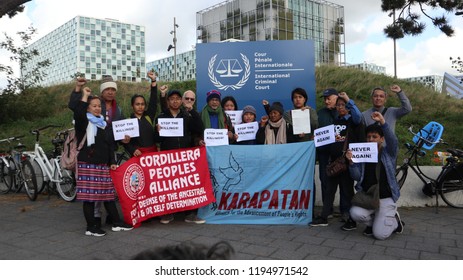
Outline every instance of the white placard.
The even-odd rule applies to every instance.
[[[247,123],[239,124],[235,125],[235,132],[238,136],[237,142],[239,142],[249,140],[255,140],[256,138],[256,134],[258,130],[258,122],[250,122],[252,123]]]
[[[353,143],[349,144],[349,148],[352,152],[352,161],[355,163],[367,162],[372,163],[377,163],[378,161],[378,144],[375,142],[369,142],[367,143]]]
[[[242,123],[242,110],[230,111],[229,112],[228,110],[224,112],[229,115],[230,118],[233,125],[240,124]]]
[[[124,139],[126,134],[132,138],[137,137],[139,137],[139,133],[138,120],[137,118],[133,118],[131,119],[126,119],[117,121],[113,121],[112,124],[114,139],[117,140],[115,141]]]
[[[297,109],[299,110],[292,110],[291,114],[292,116],[293,127],[294,135],[305,134],[310,133],[311,131],[310,118],[310,110],[308,109],[303,110]]]
[[[158,119],[158,123],[160,126],[159,135],[165,137],[183,137],[184,127],[183,118],[160,118]]]
[[[206,146],[214,146],[229,145],[228,134],[228,130],[226,129],[205,129],[204,134],[204,139]]]
[[[335,136],[334,125],[331,125],[323,127],[314,130],[314,138],[315,146],[318,147],[330,144],[335,142]]]

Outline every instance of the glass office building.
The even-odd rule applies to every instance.
[[[39,61],[49,59],[51,64],[46,70],[47,75],[42,82],[42,87],[71,81],[74,74],[84,72],[86,79],[99,80],[106,75],[110,75],[116,80],[138,82],[146,77],[145,58],[145,28],[142,26],[124,23],[111,19],[99,19],[77,16],[48,34],[29,46],[32,49],[37,49],[40,55],[35,57],[25,65],[24,73]]]
[[[248,41],[277,40],[291,40],[310,39],[314,41],[315,49],[315,60],[317,64],[332,64],[340,66],[345,65],[344,7],[336,4],[321,0],[230,0],[197,12],[197,36],[199,43],[216,42],[232,39]]]
[[[196,69],[196,50],[192,50],[187,52],[176,55],[177,63],[177,81],[181,81],[196,80],[195,68]],[[174,57],[172,56],[146,63],[146,71],[154,70],[158,75],[158,79],[161,81],[174,81]]]

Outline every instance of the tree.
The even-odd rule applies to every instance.
[[[0,4],[0,18],[4,16],[4,15],[8,15],[11,18],[24,10],[24,8],[23,4],[32,1],[30,0],[3,0]]]
[[[454,30],[452,26],[449,25],[447,17],[443,14],[440,16],[432,16],[427,12],[428,8],[433,9],[442,9],[447,13],[455,13],[455,15],[463,15],[463,4],[462,0],[382,0],[382,4],[381,7],[383,12],[387,12],[390,15],[394,14],[397,15],[394,22],[386,27],[384,31],[387,37],[394,39],[400,39],[407,35],[415,36],[420,34],[425,30],[426,26],[420,19],[420,15],[412,10],[413,7],[417,6],[422,14],[431,20],[434,26],[438,28],[446,35],[450,37],[454,34]]]
[[[459,73],[463,73],[463,59],[462,61],[460,57],[458,57],[455,59],[451,57],[450,58],[452,64],[452,68],[455,68]],[[460,81],[460,83],[463,83],[463,78],[461,78]]]
[[[46,74],[45,73],[44,68],[48,67],[51,63],[48,59],[40,61],[33,65],[31,69],[26,69],[25,67],[26,63],[33,59],[34,57],[39,56],[39,52],[35,49],[29,49],[27,46],[32,37],[32,35],[36,33],[36,29],[31,26],[25,31],[17,32],[23,44],[20,46],[16,46],[13,39],[4,32],[5,39],[7,40],[0,42],[0,48],[5,49],[11,53],[10,61],[18,63],[21,71],[21,75],[19,78],[14,75],[13,67],[0,64],[0,72],[5,72],[7,77],[7,86],[2,92],[8,94],[22,92],[31,87],[37,86]]]

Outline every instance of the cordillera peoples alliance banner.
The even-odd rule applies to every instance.
[[[297,224],[306,225],[311,221],[312,215],[315,157],[315,147],[313,141],[299,143],[272,145],[236,145],[207,147],[207,157],[216,201],[199,209],[198,215],[209,223],[218,224]]]
[[[208,167],[205,147],[173,150],[145,154],[139,157],[133,157],[115,170],[111,174],[120,202],[125,222],[136,226],[143,221],[153,217],[171,213],[194,209],[207,205],[215,201],[214,199]]]

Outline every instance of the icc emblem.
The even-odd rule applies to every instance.
[[[125,173],[124,174],[124,185],[123,183],[124,190],[126,194],[130,199],[135,200],[136,200],[139,193],[143,190],[145,185],[145,181],[143,172],[142,168],[138,165],[136,164],[132,164],[127,168]]]
[[[215,87],[221,90],[226,90],[230,88],[234,90],[241,89],[245,85],[248,80],[250,76],[250,63],[248,58],[244,54],[240,53],[244,66],[244,73],[241,79],[235,84],[223,84],[216,78],[215,73],[219,74],[219,78],[235,78],[240,76],[243,71],[243,68],[238,59],[234,58],[222,59],[219,61],[217,66],[214,71],[214,66],[217,56],[217,54],[212,57],[209,62],[208,71],[208,75],[211,81]]]

